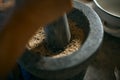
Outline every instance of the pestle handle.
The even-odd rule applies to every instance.
[[[69,43],[71,36],[68,22],[66,14],[65,14],[57,20],[50,24],[45,27],[46,38],[47,46],[52,52],[56,52],[64,49],[65,46]]]

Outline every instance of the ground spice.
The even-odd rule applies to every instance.
[[[84,40],[84,34],[83,29],[78,26],[75,21],[69,20],[69,24],[71,33],[71,40],[69,44],[68,44],[64,50],[65,51],[61,51],[57,53],[53,53],[48,49],[47,49],[45,41],[45,35],[43,27],[40,28],[30,40],[27,45],[27,48],[33,52],[39,54],[41,56],[52,56],[54,58],[60,57],[64,56],[69,55],[76,51],[80,48],[81,45]]]

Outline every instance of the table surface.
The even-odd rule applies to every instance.
[[[104,36],[102,46],[101,44],[100,50],[96,58],[90,65],[87,70],[85,77],[85,79],[83,80],[120,80],[120,38],[115,37],[105,32],[104,31]],[[92,8],[93,4],[93,1],[79,0],[77,0],[83,3]]]

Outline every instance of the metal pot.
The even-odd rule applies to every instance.
[[[27,71],[40,78],[51,80],[61,80],[70,78],[78,74],[86,68],[94,55],[95,55],[102,41],[103,37],[103,27],[100,19],[96,13],[92,9],[81,3],[74,1],[73,4],[74,8],[68,15],[67,13],[68,18],[69,18],[75,21],[78,25],[82,27],[85,33],[85,39],[80,49],[79,50],[74,52],[74,53],[67,56],[57,58],[47,57],[41,57],[34,53],[29,52],[31,51],[26,50],[26,51],[22,56],[19,61],[19,62]]]
[[[94,6],[93,7],[95,11],[96,11],[103,21],[103,22],[105,26],[104,28],[106,32],[107,32],[113,35],[113,36],[120,37],[120,0],[94,0]]]

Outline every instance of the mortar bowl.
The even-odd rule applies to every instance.
[[[73,77],[78,74],[82,71],[86,69],[86,68],[89,64],[93,58],[96,54],[102,42],[103,36],[103,27],[101,21],[99,17],[95,12],[95,11],[83,4],[76,1],[74,1],[73,4],[74,9],[67,15],[68,17],[69,18],[73,20],[79,25],[83,28],[85,36],[85,39],[82,45],[79,49],[79,50],[67,56],[56,58],[49,57],[39,56],[38,55],[27,50],[25,52],[21,57],[19,60],[19,64],[23,66],[26,70],[35,76],[43,79],[54,80],[60,80],[67,79]]]

